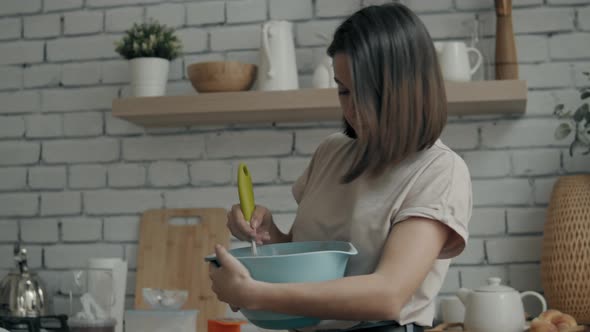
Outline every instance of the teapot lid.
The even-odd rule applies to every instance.
[[[516,292],[513,288],[503,285],[500,284],[502,280],[501,278],[497,277],[491,277],[487,280],[488,284],[485,286],[480,287],[475,291],[480,292]]]

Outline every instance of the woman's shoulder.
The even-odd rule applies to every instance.
[[[446,173],[447,174],[462,174],[469,177],[469,171],[467,165],[461,156],[446,145],[439,139],[429,148],[421,152],[414,161],[423,168],[426,174],[431,174],[438,175]]]

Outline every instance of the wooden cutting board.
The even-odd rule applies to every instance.
[[[137,266],[135,300],[135,309],[148,309],[150,305],[143,301],[142,288],[179,289],[189,290],[189,297],[182,309],[199,309],[197,328],[198,332],[207,332],[207,321],[225,316],[227,305],[217,300],[216,296],[211,289],[211,282],[209,278],[209,265],[204,261],[204,257],[214,252],[214,246],[218,243],[228,247],[230,242],[230,233],[226,226],[226,210],[221,208],[205,208],[201,209],[156,209],[146,211],[142,216],[140,227],[140,235],[137,259]],[[194,224],[180,224],[176,221],[196,217],[200,220]]]

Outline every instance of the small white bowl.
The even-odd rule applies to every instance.
[[[188,291],[184,290],[167,290],[147,288],[143,288],[142,291],[143,296],[146,302],[150,305],[152,309],[166,309],[177,310],[181,308],[184,304],[188,298]]]

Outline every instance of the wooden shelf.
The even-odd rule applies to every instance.
[[[288,91],[254,91],[198,94],[183,96],[148,97],[115,99],[113,103],[113,116],[147,127],[161,127],[254,122],[328,121],[341,119],[341,111],[335,89],[301,89]],[[446,82],[449,115],[521,114],[525,112],[528,91],[526,81],[518,80],[500,81]]]

